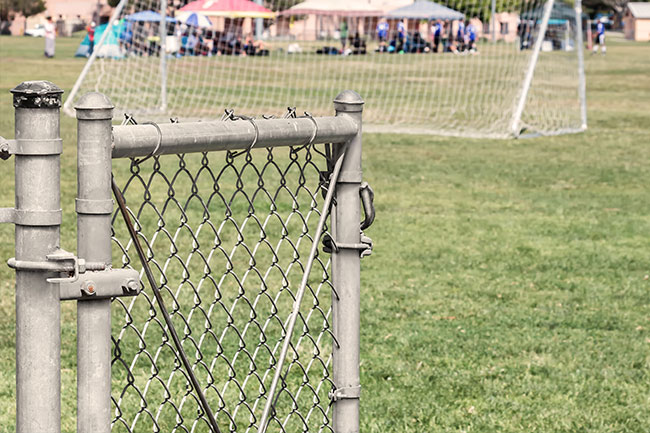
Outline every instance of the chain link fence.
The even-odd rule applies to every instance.
[[[113,104],[104,94],[90,92],[77,104],[77,253],[59,249],[61,220],[59,111],[61,90],[50,82],[25,82],[13,90],[16,113],[16,140],[0,140],[0,157],[16,156],[16,208],[0,209],[0,222],[16,223],[16,257],[8,261],[16,271],[17,372],[17,431],[57,431],[61,425],[61,368],[60,301],[77,301],[77,430],[99,432],[327,432],[358,431],[359,397],[360,258],[371,253],[372,242],[360,232],[373,221],[372,192],[361,180],[361,97],[352,91],[342,92],[334,102],[336,117],[297,116],[293,108],[281,119],[266,116],[257,119],[226,112],[221,121],[161,124],[136,122],[128,115],[123,125],[112,126]],[[47,359],[53,362],[35,364],[32,359]]]
[[[273,399],[267,431],[294,432],[334,432],[331,420],[332,393],[337,389],[332,378],[332,348],[338,344],[332,326],[332,297],[338,297],[331,277],[331,236],[326,227],[320,234],[316,228],[323,212],[330,212],[323,205],[334,163],[332,144],[313,144],[319,125],[308,113],[304,115],[314,123],[314,132],[307,143],[299,146],[254,149],[257,135],[248,150],[153,156],[114,163],[113,169],[128,206],[128,211],[165,304],[161,306],[148,286],[136,298],[113,298],[113,319],[112,402],[114,407],[113,432],[151,431],[155,432],[208,431],[211,423],[199,399],[203,393],[221,431],[257,432],[266,400]],[[279,366],[282,342],[287,338],[287,326],[313,244],[318,244],[295,329],[276,393],[269,394],[274,372]],[[144,270],[136,254],[134,242],[116,210],[113,219],[114,264],[138,270],[144,279]],[[166,307],[201,389],[196,390],[182,363],[160,310]],[[254,118],[238,117],[227,111],[222,121],[240,119],[250,121],[259,135]],[[284,118],[296,118],[295,109],[290,108]],[[127,116],[124,124],[136,124],[134,118]]]

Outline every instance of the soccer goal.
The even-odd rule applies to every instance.
[[[534,134],[547,135],[583,131],[587,126],[582,41],[582,12],[579,0],[573,6],[560,0],[444,0],[438,3],[423,0],[217,0],[122,0],[109,18],[96,24],[93,44],[85,39],[78,52],[89,59],[64,105],[69,114],[80,95],[92,90],[110,94],[118,110],[154,120],[162,118],[203,119],[218,117],[224,105],[240,112],[272,112],[276,100],[288,101],[296,107],[311,107],[315,116],[327,113],[333,98],[341,88],[356,88],[366,98],[366,131],[407,132],[476,137],[515,137]]]

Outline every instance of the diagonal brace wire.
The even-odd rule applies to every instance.
[[[165,304],[150,267],[141,244],[127,210],[124,197],[114,178],[112,180],[112,188],[119,208],[124,220],[141,262],[148,280],[165,321],[177,350],[180,359],[200,400],[201,406],[208,419],[212,433],[221,433],[213,413],[201,388],[183,348],[170,316],[166,308]]]
[[[275,371],[259,426],[258,427],[258,433],[265,433],[269,422],[269,416],[276,403],[274,398],[283,367],[288,351],[300,308],[301,302],[305,293],[308,280],[315,258],[319,244],[318,239],[320,239],[324,229],[325,223],[330,211],[332,202],[338,179],[345,156],[347,147],[347,142],[343,147],[334,167],[318,224],[308,260],[303,275],[292,309],[277,366]]]

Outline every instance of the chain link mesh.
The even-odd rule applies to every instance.
[[[293,302],[312,244],[323,240],[312,238],[320,215],[330,152],[328,146],[311,144],[294,148],[255,149],[238,153],[228,152],[161,156],[114,163],[115,177],[123,191],[131,215],[175,327],[222,432],[255,432],[263,409]],[[155,300],[145,280],[145,290],[136,298],[114,298],[112,382],[114,411],[113,432],[210,432],[196,393],[181,364]],[[320,251],[316,258],[277,396],[275,411],[268,426],[268,432],[330,431],[331,360],[332,344],[336,344],[331,325],[331,297],[336,295],[330,279],[330,257]],[[122,220],[116,212],[113,218],[114,264],[143,270]]]

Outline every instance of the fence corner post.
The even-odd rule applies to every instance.
[[[78,125],[78,151],[77,162],[78,190],[76,202],[77,222],[77,255],[88,262],[98,262],[111,266],[111,219],[113,208],[111,184],[112,152],[111,146],[112,142],[111,131],[114,104],[104,95],[92,91],[81,97],[75,106]],[[109,433],[111,429],[111,299],[91,299],[77,301],[77,432]]]
[[[332,323],[334,336],[332,369],[334,389],[331,395],[333,403],[333,432],[338,433],[359,433],[360,382],[360,251],[353,249],[339,249],[332,252],[332,272],[334,291],[332,299]],[[359,191],[362,181],[362,114],[364,102],[358,93],[347,90],[338,95],[334,101],[336,116],[350,116],[359,126],[358,133],[347,142],[346,153],[336,188],[336,206],[332,220],[333,236],[337,244],[359,245],[361,241],[360,227],[361,215]]]
[[[30,81],[22,83],[12,90],[15,110],[15,192],[16,198],[15,261],[32,265],[22,268],[16,265],[16,432],[61,432],[61,338],[59,284],[47,282],[47,278],[58,277],[58,273],[45,270],[48,261],[47,256],[59,248],[60,238],[61,211],[60,190],[60,155],[63,151],[60,136],[60,111],[62,90],[52,83],[45,81]]]

